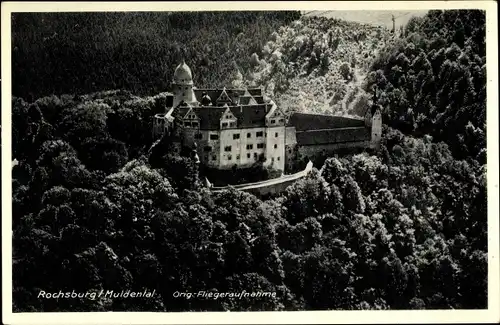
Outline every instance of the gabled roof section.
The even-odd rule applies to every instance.
[[[188,105],[189,109],[183,117],[183,119],[198,119],[198,117],[192,106]],[[190,117],[190,115],[194,115],[194,117]]]
[[[228,119],[230,120],[237,119],[237,118],[233,113],[229,106],[226,103],[223,107],[223,109],[225,109],[221,117],[221,119]]]
[[[226,88],[224,87],[221,93],[217,99],[216,102],[232,102],[232,101],[230,97],[226,91]]]
[[[179,121],[182,120],[183,120],[187,113],[191,108],[192,107],[182,106],[176,106],[178,107],[174,108],[172,113],[171,116]]]
[[[271,108],[269,112],[266,116],[266,118],[270,118],[283,117],[285,116],[284,112],[273,102],[270,103],[271,107]]]

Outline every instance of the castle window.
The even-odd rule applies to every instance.
[[[210,134],[210,140],[218,140],[219,138],[218,134]]]
[[[240,135],[238,132],[237,134],[233,134],[233,140],[235,140],[240,139]]]
[[[276,131],[275,136],[276,137],[278,137],[278,133]]]
[[[232,156],[230,155],[228,155],[227,157],[227,161],[228,159],[229,161],[232,160]]]
[[[247,144],[246,149],[249,150],[253,149],[253,144]]]
[[[280,119],[279,120],[280,123],[284,123],[284,119],[282,118]]]
[[[251,155],[250,153],[247,153],[247,157],[248,159],[252,156]]]
[[[240,156],[239,153],[236,157],[237,160],[240,160]]]
[[[262,137],[263,136],[263,132],[261,131],[257,132],[256,133],[256,137]]]
[[[247,138],[251,138],[251,133],[247,133]]]
[[[258,143],[257,146],[257,148],[261,149],[264,148],[264,143]]]
[[[277,160],[280,161],[280,157],[277,157]]]
[[[191,127],[191,122],[184,122],[184,126],[187,127]]]
[[[271,124],[275,124],[276,121],[273,119],[271,120]]]
[[[254,158],[256,161],[258,156],[257,153],[254,153]]]
[[[205,146],[204,149],[205,152],[210,152],[212,149],[213,148],[209,146]]]
[[[267,132],[265,132],[265,137],[267,137]]]
[[[228,126],[228,123],[224,123],[226,122],[222,123],[222,127],[224,128]]]
[[[216,155],[212,155],[212,160],[216,161],[215,160],[217,159]]]
[[[227,146],[223,149],[227,152],[230,152],[232,148],[230,147],[232,146]]]
[[[278,145],[276,144],[274,144],[274,148],[277,149]]]
[[[229,123],[230,128],[231,127],[235,127],[236,126],[234,122],[230,122],[232,123]]]
[[[192,122],[192,127],[198,127],[198,122]]]
[[[202,139],[202,134],[200,133],[196,133],[194,137],[194,138],[198,140]]]

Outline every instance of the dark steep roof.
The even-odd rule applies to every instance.
[[[237,128],[261,127],[265,126],[265,117],[271,108],[270,104],[250,105],[229,106],[229,108],[233,114],[237,119]],[[200,129],[207,130],[216,130],[220,128],[220,119],[221,117],[228,107],[218,106],[193,106],[192,108],[200,120]],[[184,106],[178,106],[175,110],[173,114],[179,118],[183,118],[188,111],[189,111],[190,107]]]
[[[210,106],[203,107],[195,107],[194,110],[197,115],[200,119],[200,129],[205,130],[214,130],[219,129],[220,123],[220,119],[226,108],[222,107]]]
[[[231,112],[234,114],[237,119],[237,127],[242,128],[256,127],[261,126],[261,127],[265,126],[265,117],[271,108],[271,105],[267,105],[254,105],[238,106],[234,106],[230,107]]]
[[[353,127],[351,128],[339,128],[331,129],[313,130],[297,132],[296,134],[297,144],[302,146],[311,145],[331,144],[340,143],[363,141],[367,141],[371,139],[371,132],[369,128],[363,127]]]
[[[223,89],[194,89],[194,91],[196,98],[201,99],[205,92],[211,99],[213,103],[217,100],[222,93]],[[245,89],[226,89],[226,92],[233,102],[237,102],[237,98],[242,97],[245,93]],[[253,97],[257,96],[262,98],[262,90],[259,88],[248,89],[248,91]],[[256,99],[257,103],[260,102]],[[263,99],[260,101],[263,102]]]
[[[331,129],[351,127],[360,127],[364,126],[364,120],[360,119],[350,118],[338,116],[326,115],[313,114],[297,113],[293,113],[290,117],[289,122],[289,126],[294,126],[297,131],[313,130],[326,129]]]

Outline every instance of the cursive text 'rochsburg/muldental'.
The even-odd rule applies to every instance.
[[[89,299],[94,300],[98,298],[150,298],[154,297],[156,293],[155,290],[149,291],[151,290],[147,290],[142,291],[120,290],[122,291],[110,290],[96,290],[84,292],[69,291],[49,292],[42,290],[38,293],[38,298],[49,299],[74,299],[78,298],[83,299]]]

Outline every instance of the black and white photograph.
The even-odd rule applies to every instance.
[[[496,8],[496,2],[480,1],[465,8],[444,7],[443,1],[406,9],[375,2],[348,10],[334,10],[335,1],[322,5],[271,9],[232,3],[191,3],[192,10],[178,9],[179,3],[158,3],[154,10],[113,8],[83,11],[60,2],[62,10],[14,10],[3,16],[2,45],[2,92],[2,175],[2,221],[10,220],[2,234],[11,246],[2,263],[9,268],[7,307],[12,317],[18,314],[126,312],[189,313],[208,323],[205,312],[378,311],[486,311],[498,316],[498,259],[498,200],[490,196],[498,192],[498,99],[497,71],[490,70],[499,58],[490,55],[486,32],[498,25],[487,25],[488,8]],[[3,73],[9,67],[8,86]]]

